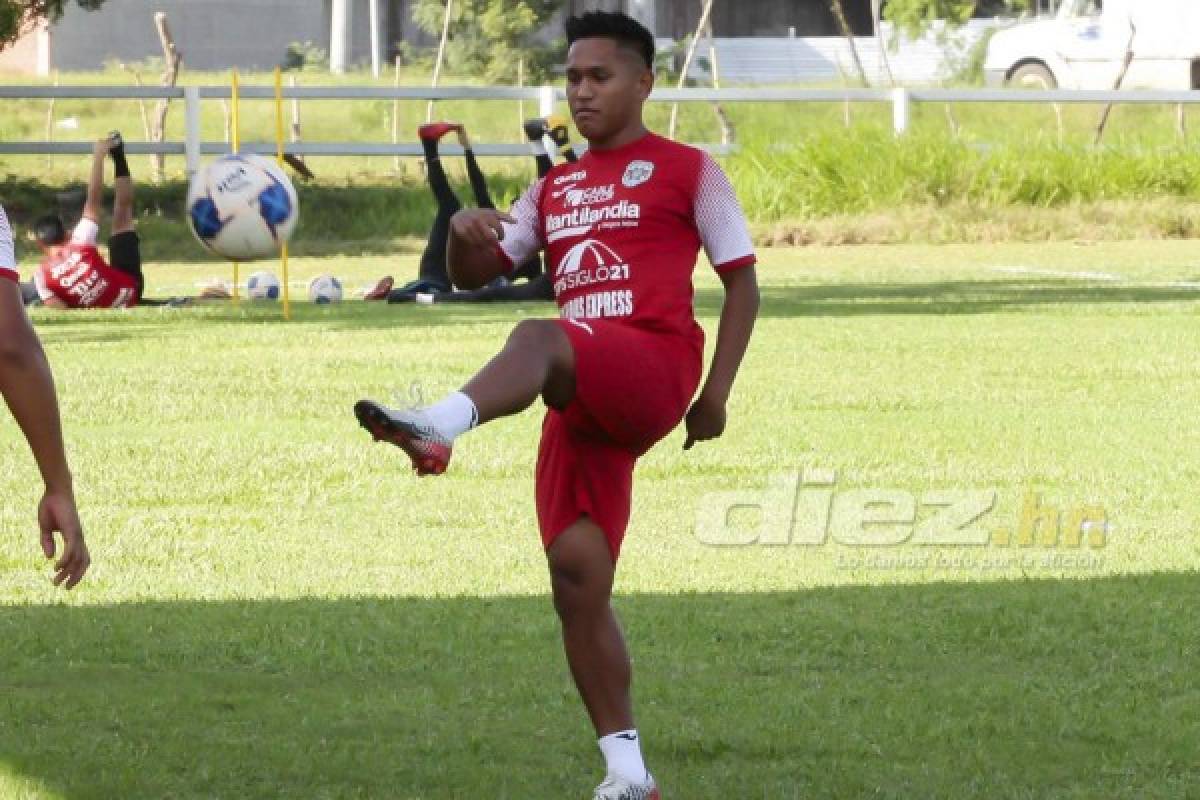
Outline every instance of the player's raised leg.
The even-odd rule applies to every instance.
[[[564,408],[574,396],[574,352],[569,340],[558,323],[552,320],[526,320],[516,325],[503,348],[461,390],[426,408],[410,409],[393,409],[371,400],[361,400],[355,406],[355,413],[361,425],[378,441],[387,441],[401,448],[409,455],[418,474],[441,474],[447,466],[455,438],[480,424],[524,410],[541,397],[550,408]]]
[[[363,298],[369,301],[386,299],[392,303],[411,302],[418,292],[446,292],[452,287],[446,271],[446,250],[451,218],[462,206],[447,177],[439,154],[439,142],[447,133],[456,132],[465,137],[462,124],[446,122],[423,124],[417,130],[425,155],[426,173],[429,187],[437,205],[437,212],[420,259],[418,277],[399,288],[393,288],[394,282],[391,276],[384,276]]]
[[[109,136],[109,154],[114,164],[114,203],[112,223],[112,234],[116,235],[134,230],[134,186],[126,157],[123,139],[119,131],[113,131]]]
[[[633,717],[631,695],[631,664],[620,627],[610,603],[615,567],[606,538],[598,525],[587,517],[582,517],[556,537],[547,552],[555,608],[561,622],[563,642],[572,676],[597,734],[599,746],[606,760],[607,778],[596,790],[595,797],[604,800],[623,798],[659,798],[658,790],[645,766]]]

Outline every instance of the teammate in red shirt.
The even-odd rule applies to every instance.
[[[630,698],[630,663],[610,599],[616,563],[629,517],[633,471],[637,458],[686,419],[685,447],[722,435],[726,422],[726,404],[757,315],[759,299],[751,241],[734,193],[721,169],[704,153],[648,133],[642,121],[642,108],[653,86],[653,38],[646,29],[625,14],[593,12],[568,19],[567,95],[574,121],[590,148],[575,164],[560,164],[530,188],[507,215],[491,210],[460,211],[452,221],[447,263],[455,283],[469,289],[507,271],[539,249],[545,249],[561,320],[527,320],[516,326],[502,351],[460,390],[427,409],[394,410],[364,399],[354,407],[360,423],[375,437],[403,448],[419,474],[440,474],[447,466],[454,438],[475,426],[528,408],[540,395],[547,406],[536,470],[536,505],[569,665],[607,762],[607,776],[594,793],[595,800],[658,800],[659,792],[643,761]],[[726,295],[708,379],[692,402],[702,375],[703,333],[694,319],[692,275],[701,245],[721,279]]]
[[[53,215],[40,218],[34,225],[35,238],[45,256],[35,275],[34,281],[40,298],[47,306],[59,308],[114,308],[135,306],[140,299],[144,285],[138,235],[134,229],[133,210],[133,185],[124,153],[124,146],[119,133],[114,132],[109,138],[98,141],[93,149],[93,161],[82,218],[68,239],[62,220]],[[115,168],[115,195],[111,237],[108,242],[110,265],[101,255],[96,246],[102,209],[104,181],[104,158],[111,155]]]

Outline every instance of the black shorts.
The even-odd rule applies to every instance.
[[[126,231],[112,235],[108,240],[109,260],[111,266],[134,277],[136,284],[138,298],[141,298],[144,287],[144,281],[140,251],[140,240],[138,234],[134,231]]]

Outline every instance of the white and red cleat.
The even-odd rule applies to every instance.
[[[439,475],[445,472],[452,453],[452,442],[437,431],[421,409],[391,409],[369,400],[361,400],[353,406],[355,414],[361,426],[371,434],[376,441],[386,441],[400,448],[410,457],[414,471],[419,475]]]
[[[647,774],[645,783],[636,784],[615,776],[609,775],[595,790],[593,800],[661,800],[661,795],[652,777]]]

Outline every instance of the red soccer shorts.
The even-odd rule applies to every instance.
[[[575,396],[563,411],[549,409],[545,416],[537,461],[535,494],[539,526],[544,546],[548,549],[558,535],[584,515],[591,519],[603,530],[615,563],[630,517],[633,471],[637,458],[676,427],[685,414],[698,385],[702,369],[702,353],[696,345],[679,336],[658,333],[606,320],[557,320],[571,342],[575,357]]]

